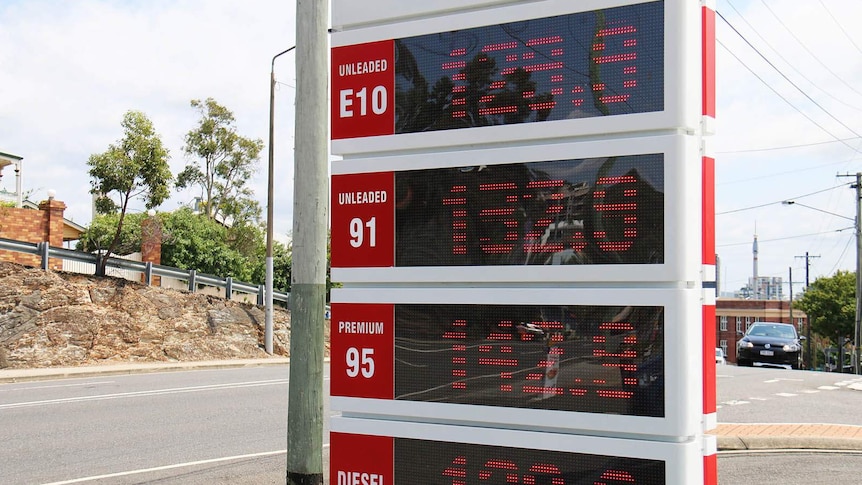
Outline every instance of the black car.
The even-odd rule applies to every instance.
[[[747,331],[737,343],[737,366],[751,366],[755,363],[767,365],[789,366],[794,369],[799,369],[801,365],[801,357],[802,347],[800,340],[806,339],[797,334],[796,328],[790,324],[767,322],[754,322]]]

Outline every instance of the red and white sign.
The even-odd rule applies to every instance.
[[[394,484],[393,449],[393,438],[386,436],[376,436],[331,432],[330,437],[331,452],[330,461],[330,484],[335,485],[387,485]]]
[[[394,363],[394,304],[346,304],[332,303],[331,336],[331,395],[369,398],[392,399],[394,391],[393,387]]]
[[[336,175],[332,176],[331,195],[331,263],[333,267],[390,267],[394,265],[394,176],[392,172],[379,172],[348,175]]]
[[[332,139],[339,139],[394,134],[395,91],[394,86],[394,45],[392,40],[333,48],[331,54],[331,81],[333,98],[331,103]]]

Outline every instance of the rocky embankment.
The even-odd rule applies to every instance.
[[[263,348],[265,315],[263,307],[225,300],[221,298],[149,286],[121,279],[48,271],[0,261],[0,368],[25,368],[91,365],[127,362],[165,362],[231,359],[266,358]],[[287,356],[290,318],[286,310],[276,307],[273,315],[274,327],[273,350],[276,356]]]

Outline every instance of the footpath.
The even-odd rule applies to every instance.
[[[718,447],[720,451],[768,450],[813,450],[862,451],[862,426],[821,423],[719,423],[716,429],[709,432],[717,436]],[[24,369],[0,369],[0,384],[71,378],[81,378],[97,376],[176,371],[283,365],[289,364],[289,358],[273,357],[272,358],[186,362],[130,363],[76,367]],[[862,393],[862,384],[853,387]]]

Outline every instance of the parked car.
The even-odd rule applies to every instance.
[[[715,349],[715,361],[717,365],[724,365],[727,363],[725,355],[723,349],[719,347],[718,347],[716,348]]]
[[[748,329],[737,343],[737,366],[743,366],[762,365],[788,367],[795,369],[801,368],[801,360],[802,346],[800,342],[806,338],[803,336],[799,336],[794,325],[788,324],[768,322],[755,322]]]

